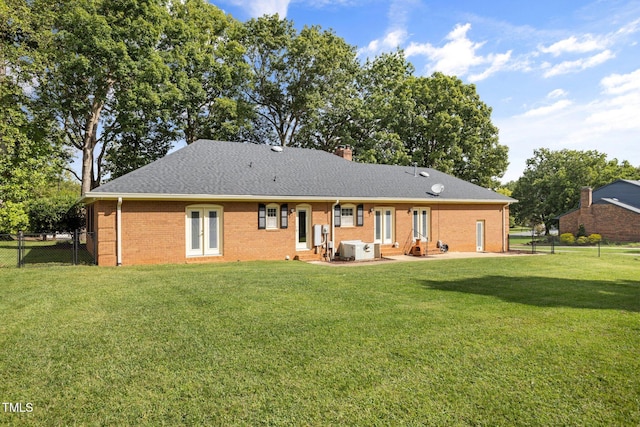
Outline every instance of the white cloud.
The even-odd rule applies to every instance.
[[[609,49],[592,56],[572,61],[565,61],[551,67],[544,73],[544,77],[546,78],[564,74],[580,72],[580,71],[597,66],[615,57],[615,55]]]
[[[618,30],[603,34],[593,34],[573,35],[546,46],[538,45],[537,54],[547,54],[556,57],[568,55],[582,55],[592,53],[591,56],[568,60],[555,64],[546,61],[540,62],[540,69],[545,70],[543,74],[545,78],[571,73],[577,73],[604,63],[616,57],[613,51],[613,47],[625,42],[635,45],[636,41],[630,40],[629,36],[640,31],[640,18],[621,26]]]
[[[472,28],[470,23],[462,25],[458,24],[446,37],[447,42],[441,47],[437,47],[429,43],[418,43],[412,42],[405,50],[406,57],[421,55],[427,57],[430,62],[427,70],[427,74],[437,71],[452,75],[463,76],[468,74],[472,68],[484,65],[489,65],[485,70],[468,76],[470,81],[480,81],[497,72],[506,68],[511,58],[512,51],[499,54],[490,54],[486,56],[478,55],[477,51],[484,46],[485,42],[474,42],[467,37],[467,32]]]
[[[548,47],[540,46],[539,50],[544,53],[548,53],[556,57],[566,53],[584,53],[602,50],[608,47],[610,43],[606,38],[600,37],[595,37],[590,34],[586,34],[579,39],[575,36],[572,36],[566,39],[556,42]]]
[[[389,25],[387,30],[382,38],[375,39],[368,43],[365,47],[358,50],[358,56],[364,56],[375,55],[385,51],[395,50],[403,45],[408,37],[408,33],[406,29],[406,25],[409,13],[418,3],[414,0],[395,0],[391,2],[388,13]]]
[[[244,9],[253,17],[259,17],[265,15],[272,15],[277,13],[280,18],[285,18],[287,14],[289,4],[292,0],[231,0],[228,2]]]
[[[438,71],[448,74],[461,76],[466,74],[471,66],[482,64],[485,60],[480,56],[476,55],[476,52],[484,43],[475,43],[466,37],[466,33],[472,27],[468,23],[464,25],[457,25],[445,38],[449,41],[442,47],[436,47],[428,43],[420,44],[416,43],[412,43],[406,48],[405,52],[407,57],[415,55],[426,55],[431,61],[430,70],[429,74],[434,71]]]
[[[547,116],[558,112],[565,109],[573,104],[571,100],[560,100],[551,105],[532,109],[521,115],[524,117],[536,117]]]
[[[613,95],[626,93],[627,92],[640,90],[640,69],[639,69],[631,73],[623,75],[617,74],[613,74],[602,79],[601,81],[601,85],[604,89],[604,93]]]
[[[407,38],[407,31],[400,29],[388,31],[383,38],[373,40],[365,47],[358,50],[358,54],[363,56],[374,55],[384,51],[388,51],[393,50],[401,46]]]
[[[554,150],[567,149],[586,150],[596,150],[607,154],[608,159],[626,160],[636,166],[640,166],[640,151],[637,147],[637,136],[640,132],[640,86],[640,68],[627,74],[612,74],[602,79],[600,83],[602,91],[588,102],[578,103],[561,99],[551,105],[530,110],[523,114],[509,117],[498,118],[494,121],[500,130],[500,142],[509,146],[510,167],[503,179],[505,181],[517,179],[524,168],[526,159],[532,157],[534,149],[544,147]],[[563,90],[557,89],[546,95],[547,99],[566,94]]]
[[[511,59],[512,50],[511,50],[506,53],[502,54],[492,54],[486,57],[491,65],[487,69],[481,73],[477,74],[473,74],[469,76],[469,82],[475,82],[483,80],[487,78],[491,75],[504,69]]]
[[[619,29],[616,33],[616,35],[621,36],[633,34],[639,31],[640,31],[640,19],[637,19]]]
[[[608,132],[619,130],[632,130],[635,132],[640,132],[640,122],[637,117],[640,117],[640,69],[624,75],[616,74],[612,74],[606,77],[601,80],[601,86],[603,89],[604,98],[595,103],[590,115],[587,119],[591,126],[593,131],[604,135]]]
[[[550,99],[554,99],[566,97],[568,94],[565,90],[561,89],[556,89],[547,94],[547,98]]]

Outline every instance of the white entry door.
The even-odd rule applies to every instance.
[[[304,206],[298,206],[296,209],[296,249],[301,250],[311,249],[310,243],[311,235],[310,229],[311,223],[310,211],[311,213],[310,207]]]
[[[482,252],[484,251],[485,241],[485,236],[484,229],[485,221],[481,220],[480,220],[476,222],[476,240],[477,252]]]

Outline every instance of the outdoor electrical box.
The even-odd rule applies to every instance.
[[[323,235],[322,230],[323,232],[323,226],[319,224],[314,224],[313,227],[313,242],[314,246],[319,247],[317,246],[322,246],[323,242]]]
[[[313,243],[315,247],[321,246],[325,243],[325,239],[326,239],[329,233],[329,225],[325,224],[323,225],[317,224],[313,224]]]

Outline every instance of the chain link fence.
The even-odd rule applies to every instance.
[[[31,266],[69,265],[94,265],[96,252],[94,235],[93,233],[77,230],[72,232],[51,234],[51,233],[26,234],[21,232],[17,234],[0,234],[0,268],[21,268]]]
[[[535,254],[540,253],[552,254],[564,252],[573,252],[590,253],[599,256],[601,255],[602,247],[600,242],[584,245],[563,243],[557,235],[538,235],[534,234],[518,233],[519,234],[509,235],[509,250]]]

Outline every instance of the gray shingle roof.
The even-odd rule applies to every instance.
[[[593,191],[593,204],[606,203],[614,204],[625,209],[627,209],[640,214],[640,180],[631,180],[619,179]]]
[[[262,197],[325,199],[408,199],[412,200],[421,199],[459,200],[510,203],[513,199],[430,168],[417,168],[417,175],[413,166],[394,166],[352,162],[323,151],[290,147],[286,147],[280,152],[273,151],[271,146],[206,140],[198,140],[192,144],[174,152],[146,166],[106,183],[86,194],[84,198],[98,198],[117,195],[156,195],[162,197],[197,195],[229,197],[241,196],[249,198]],[[444,190],[439,196],[432,194],[431,187],[437,183],[444,184]],[[428,177],[420,176],[421,171],[428,172]]]

